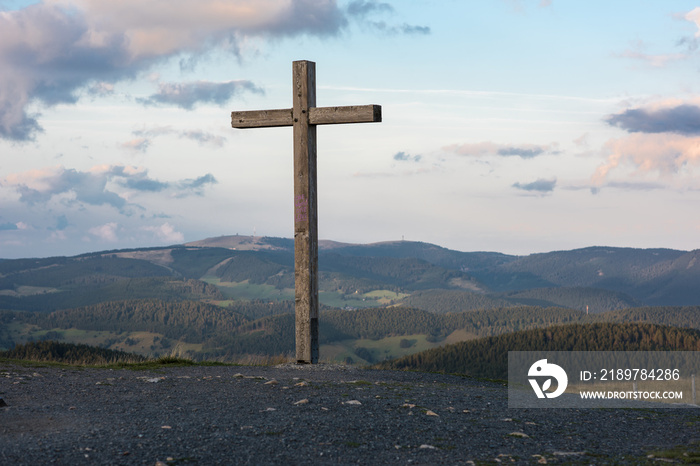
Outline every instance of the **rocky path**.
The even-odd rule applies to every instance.
[[[657,462],[659,456],[690,460],[700,449],[700,409],[587,409],[508,409],[506,388],[499,384],[446,375],[353,369],[337,366],[300,366],[256,367],[252,366],[174,367],[155,371],[30,367],[0,363],[0,396],[8,406],[0,407],[0,465],[79,464],[420,464],[525,463],[640,464]]]

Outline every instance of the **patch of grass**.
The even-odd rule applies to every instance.
[[[647,458],[654,460],[658,459],[669,460],[686,464],[700,464],[700,443],[697,441],[687,445],[680,445],[673,448],[662,450],[656,450],[649,452]]]
[[[357,381],[349,382],[355,385],[372,385],[372,382],[367,381],[363,380],[355,380]]]

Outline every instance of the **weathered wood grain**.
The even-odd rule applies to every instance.
[[[377,105],[365,105],[361,106],[320,107],[310,108],[310,114],[309,119],[311,124],[317,125],[334,124],[359,123],[374,122],[381,122],[381,106]]]
[[[318,363],[318,243],[317,220],[316,126],[309,124],[309,109],[315,106],[316,101],[315,82],[315,63],[306,61],[294,61],[293,66],[293,113],[295,232],[295,313],[296,358],[299,363]]]
[[[319,304],[318,295],[317,158],[316,125],[375,122],[382,122],[381,105],[371,105],[328,107],[316,108],[315,62],[296,60],[293,64],[293,107],[289,109],[246,111],[231,112],[232,128],[256,128],[286,126],[293,126],[294,166],[295,266],[295,318],[296,358],[298,363],[317,363],[319,354],[318,327]]]
[[[231,112],[232,128],[258,128],[267,127],[292,126],[293,122],[292,109],[278,109],[274,110],[235,111]]]

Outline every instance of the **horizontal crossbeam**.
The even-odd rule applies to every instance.
[[[365,105],[361,106],[322,107],[313,107],[309,109],[309,123],[317,125],[355,123],[378,122],[382,122],[381,110],[381,106],[377,105]]]
[[[289,126],[293,126],[293,121],[292,108],[287,109],[267,110],[245,111],[233,111],[231,114],[233,128],[261,128],[266,127]]]
[[[381,105],[365,105],[361,106],[319,107],[309,108],[309,124],[316,125],[376,122],[382,122]],[[235,111],[231,113],[232,127],[237,128],[256,128],[286,126],[294,125],[293,109],[264,110],[248,111]]]

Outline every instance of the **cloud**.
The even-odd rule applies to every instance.
[[[651,103],[644,107],[629,109],[606,118],[607,123],[625,130],[631,134],[625,137],[612,139],[605,143],[603,150],[606,160],[597,168],[592,176],[592,181],[595,186],[603,186],[611,172],[622,167],[632,168],[636,174],[657,174],[662,177],[669,177],[679,173],[682,169],[700,164],[700,103],[693,101],[668,100]]]
[[[88,233],[94,236],[103,241],[110,242],[118,242],[117,230],[119,227],[117,223],[113,222],[110,222],[105,224],[95,227],[89,229]]]
[[[431,33],[431,28],[427,26],[421,26],[413,25],[403,24],[397,28],[401,33],[406,34],[416,34],[427,35]]]
[[[190,194],[203,195],[203,189],[209,185],[219,183],[211,173],[194,179],[188,179],[178,182],[177,185],[179,192],[176,197],[183,197]]]
[[[403,34],[413,35],[417,34],[424,35],[429,35],[431,32],[431,28],[427,26],[421,26],[405,24],[399,25],[390,25],[383,21],[367,21],[366,24],[377,31],[388,35]]]
[[[380,13],[386,12],[393,13],[395,9],[390,4],[376,1],[354,0],[349,3],[347,7],[347,12],[352,16],[364,17],[371,13],[379,12]]]
[[[580,147],[585,148],[589,147],[590,133],[587,132],[572,141],[576,146]]]
[[[25,8],[0,13],[0,138],[21,141],[32,140],[41,129],[38,119],[41,115],[29,113],[28,106],[34,102],[41,102],[43,107],[77,102],[80,89],[87,87],[92,94],[109,91],[109,87],[100,84],[133,78],[164,59],[175,57],[195,57],[216,48],[238,54],[241,46],[249,37],[284,37],[300,35],[332,36],[338,34],[348,24],[347,13],[338,7],[335,0],[232,0],[225,2],[218,0],[153,0],[146,2],[134,0],[46,0]],[[221,88],[213,88],[205,95],[194,92],[178,100],[173,93],[177,86],[163,89],[152,97],[154,102],[173,103],[187,109],[201,101],[219,101]]]
[[[427,35],[431,33],[430,27],[426,26],[410,25],[405,23],[400,25],[389,24],[384,21],[377,21],[369,20],[368,17],[377,14],[382,14],[387,13],[392,14],[396,11],[390,3],[381,2],[374,0],[352,0],[346,8],[347,15],[357,20],[363,25],[382,33],[392,35],[397,34],[416,35],[414,34]]]
[[[606,183],[605,187],[615,188],[620,189],[627,190],[644,191],[648,191],[660,189],[663,189],[665,186],[659,183],[649,182],[637,182],[615,181],[611,181]]]
[[[110,83],[104,82],[97,82],[90,85],[87,90],[89,95],[104,97],[102,96],[110,95],[114,93],[114,85]]]
[[[261,89],[254,85],[251,81],[240,80],[217,83],[205,81],[201,81],[181,83],[163,83],[159,84],[159,92],[148,97],[137,99],[138,102],[147,105],[173,105],[188,110],[192,110],[198,103],[210,103],[221,105],[229,101],[234,95],[239,94],[245,91],[260,94],[264,93]]]
[[[694,35],[695,38],[700,38],[700,7],[696,7],[685,15],[684,14],[684,18],[688,21],[693,22],[698,28]]]
[[[670,132],[685,135],[700,135],[700,106],[693,104],[683,104],[667,107],[646,109],[640,108],[628,109],[621,113],[609,116],[605,121],[612,126],[616,126],[629,132],[656,133]]]
[[[159,226],[154,226],[144,227],[143,230],[151,232],[159,241],[169,243],[171,244],[176,243],[180,243],[184,242],[184,236],[181,232],[175,231],[173,226],[166,222]]]
[[[8,223],[0,223],[0,231],[4,231],[17,230],[19,229],[17,225],[18,224],[6,222]]]
[[[533,182],[529,183],[521,183],[517,182],[512,185],[512,187],[522,190],[526,191],[543,193],[552,192],[555,187],[557,182],[556,178],[549,180],[543,179],[539,179]]]
[[[223,147],[226,141],[226,137],[216,135],[200,130],[177,130],[167,125],[162,127],[155,127],[148,129],[135,130],[132,133],[136,138],[121,144],[121,147],[130,150],[146,152],[151,143],[153,138],[165,136],[173,135],[181,139],[188,139],[196,142],[202,146],[209,146],[218,148]]]
[[[644,133],[636,133],[623,138],[609,140],[604,146],[603,151],[606,155],[606,161],[597,168],[592,177],[593,184],[602,187],[610,172],[622,166],[627,166],[635,169],[638,174],[645,173],[657,173],[662,176],[670,176],[679,172],[683,167],[700,164],[700,137],[688,137],[683,135],[671,133],[648,134]]]
[[[154,193],[168,190],[178,197],[194,194],[200,196],[206,186],[217,182],[213,175],[208,174],[192,180],[184,180],[173,182],[164,182],[150,178],[147,171],[142,168],[119,165],[103,165],[94,167],[87,171],[80,171],[59,166],[33,170],[22,173],[9,175],[0,181],[0,185],[15,190],[20,196],[20,201],[31,206],[37,204],[46,203],[54,199],[59,199],[67,205],[80,204],[98,206],[110,206],[125,214],[129,192]]]
[[[671,62],[683,60],[689,57],[683,53],[657,54],[650,54],[646,53],[641,50],[625,50],[624,52],[613,55],[620,58],[628,58],[641,61],[654,68],[660,68],[664,67]],[[682,42],[678,44],[682,46]]]
[[[69,223],[65,215],[61,215],[57,218],[56,225],[54,229],[54,230],[61,231],[66,229],[69,225]]]
[[[411,156],[411,155],[402,151],[400,151],[393,156],[393,159],[397,161],[410,161],[419,162],[422,158],[422,156],[420,155]]]
[[[121,144],[121,147],[127,150],[134,152],[146,152],[151,143],[149,139],[143,137],[139,137],[128,141]]]
[[[556,142],[549,145],[534,145],[530,144],[514,145],[508,145],[498,144],[491,142],[481,142],[479,143],[469,143],[458,145],[457,144],[443,147],[443,150],[459,155],[470,156],[481,156],[494,155],[506,157],[513,156],[517,156],[527,160],[541,155],[549,154],[554,155],[559,154]]]
[[[641,182],[619,181],[609,181],[599,186],[587,186],[586,189],[589,189],[591,193],[595,195],[599,193],[602,188],[608,188],[619,189],[627,191],[649,191],[667,188],[664,184],[651,182]]]

